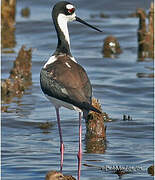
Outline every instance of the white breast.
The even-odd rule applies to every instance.
[[[46,66],[55,62],[58,58],[58,57],[54,55],[50,57],[46,63],[45,62],[44,68],[46,68]],[[77,63],[77,62],[74,57],[71,56],[70,59]],[[65,64],[69,67],[71,66],[69,64]],[[63,55],[58,55],[61,56],[65,56]]]
[[[45,69],[47,65],[52,63],[56,61],[57,60],[56,56],[51,56],[45,64],[44,67]]]

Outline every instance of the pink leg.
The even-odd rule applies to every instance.
[[[61,172],[62,172],[63,162],[64,146],[62,136],[62,134],[60,122],[59,109],[60,108],[56,108],[56,112],[58,125],[60,140],[60,146],[61,158],[60,171]]]
[[[82,153],[82,130],[81,117],[81,111],[79,114],[79,151],[77,157],[78,155],[78,180],[80,180],[81,167]]]

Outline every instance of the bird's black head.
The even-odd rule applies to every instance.
[[[65,15],[68,16],[72,15],[75,11],[75,9],[74,5],[66,1],[61,1],[57,3],[56,3],[54,7],[53,6],[53,10],[52,14],[54,14],[58,16],[59,13],[60,15],[60,13]]]
[[[53,6],[52,16],[54,21],[59,18],[62,20],[60,20],[62,24],[63,23],[65,22],[63,21],[73,21],[75,20],[88,26],[100,32],[102,32],[102,31],[95,27],[87,23],[78,17],[76,16],[75,11],[75,7],[72,3],[65,1],[61,1],[57,3],[56,3],[54,7]],[[60,27],[60,24],[59,25]]]

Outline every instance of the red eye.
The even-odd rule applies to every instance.
[[[74,12],[75,10],[75,8],[70,8],[72,9],[68,9],[68,11],[70,14]]]

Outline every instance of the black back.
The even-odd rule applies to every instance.
[[[66,55],[62,56],[58,56],[58,60],[53,63],[46,66],[46,68],[43,68],[41,71],[40,79],[42,91],[49,96],[53,97],[66,102],[72,104],[77,107],[78,107],[83,110],[85,109],[89,109],[88,106],[91,105],[92,89],[90,82],[86,73],[84,69],[78,64],[71,60],[69,56]],[[64,88],[67,93],[64,93]]]

